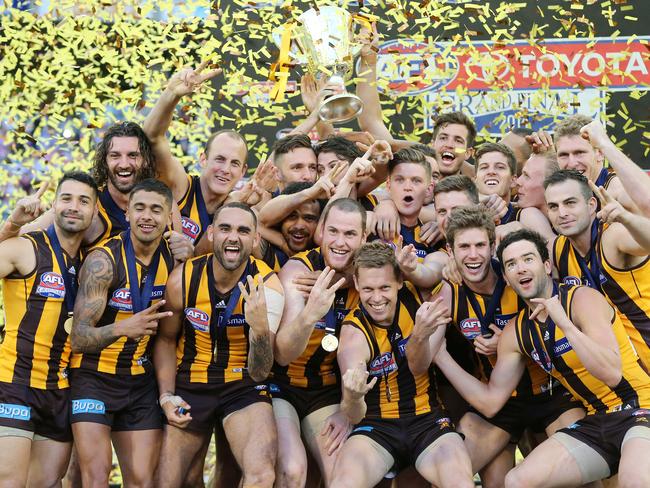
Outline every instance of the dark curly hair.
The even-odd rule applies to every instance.
[[[101,188],[106,186],[108,179],[108,173],[107,156],[112,144],[112,139],[116,137],[134,137],[138,138],[139,144],[139,150],[142,156],[143,162],[139,173],[140,179],[152,178],[156,177],[155,157],[149,140],[140,126],[133,122],[119,122],[110,127],[104,136],[101,142],[96,146],[93,166],[91,172],[98,186]]]

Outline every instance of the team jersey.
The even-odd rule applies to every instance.
[[[330,352],[325,351],[321,345],[321,341],[326,334],[326,317],[324,317],[315,324],[309,339],[307,347],[299,357],[286,366],[281,366],[276,363],[273,368],[273,377],[275,382],[287,383],[293,386],[313,389],[337,384],[339,375],[336,359],[336,351]],[[354,287],[337,289],[333,306],[330,310],[334,318],[335,335],[339,336],[341,323],[351,309],[358,305],[358,294]],[[322,270],[326,267],[319,247],[318,248],[296,254],[289,259],[301,261],[310,271]]]
[[[633,408],[650,408],[650,379],[639,364],[618,314],[612,312],[612,328],[619,346],[622,369],[622,378],[619,384],[613,388],[599,380],[587,370],[560,328],[544,323],[529,319],[529,311],[526,307],[516,318],[516,335],[520,351],[533,360],[543,369],[550,372],[574,397],[582,402],[588,414],[610,412]],[[569,318],[573,317],[571,308],[574,294],[579,287],[571,287],[560,285],[557,291],[561,303]]]
[[[32,388],[54,390],[68,387],[67,370],[71,352],[69,338],[64,326],[69,311],[65,303],[66,288],[63,277],[53,250],[51,241],[46,231],[33,231],[20,236],[30,242],[35,252],[36,266],[32,272],[23,276],[13,272],[3,280],[3,299],[5,315],[5,336],[0,348],[0,381],[28,386]],[[75,276],[80,265],[79,255],[72,257],[63,252],[64,259],[69,273]]]
[[[448,283],[452,289],[452,323],[471,344],[482,332],[479,316],[485,316],[492,296],[484,296],[474,292],[465,284]],[[525,398],[541,393],[547,389],[549,377],[535,363],[529,360],[526,365],[526,369],[513,395]],[[503,330],[509,320],[517,315],[527,304],[518,297],[515,291],[509,286],[505,286],[500,300],[494,308],[492,323]],[[497,359],[496,355],[486,356],[473,350],[473,361],[476,366],[477,376],[482,381],[487,383]]]
[[[244,301],[237,285],[225,295],[220,295],[216,288],[213,265],[214,261],[213,255],[204,255],[185,262],[182,271],[183,314],[181,335],[176,348],[177,368],[177,383],[199,383],[217,385],[248,378],[247,363],[249,348],[249,326],[246,322],[244,312]],[[275,273],[263,261],[250,257],[247,265],[239,281],[248,289],[246,277],[251,275],[255,283],[262,277],[267,287],[274,285],[267,280]],[[283,293],[278,284],[276,291]]]
[[[125,216],[125,211],[120,208],[111,196],[107,188],[104,188],[98,195],[97,205],[98,213],[98,217],[104,226],[104,232],[88,246],[89,248],[101,243],[106,240],[128,229],[129,226]]]
[[[200,176],[196,175],[187,175],[188,187],[186,192],[178,203],[179,210],[181,215],[183,233],[194,243],[198,242],[207,228],[212,222],[213,214],[209,214],[206,209],[205,202],[201,189],[200,180]]]
[[[378,198],[372,194],[368,194],[358,198],[359,203],[363,206],[366,211],[371,212],[375,209],[379,202]]]
[[[364,335],[370,350],[370,360],[367,365],[370,376],[379,378],[374,387],[365,396],[367,410],[365,418],[372,419],[394,419],[414,416],[432,412],[439,404],[436,391],[435,369],[431,365],[426,373],[415,376],[410,371],[406,354],[406,345],[414,329],[416,313],[422,302],[421,298],[415,287],[409,282],[404,282],[403,287],[399,290],[395,316],[392,323],[389,327],[377,325],[360,304],[352,310],[344,320],[344,324],[349,324],[360,330]]]
[[[520,209],[515,208],[512,203],[508,203],[508,209],[506,213],[500,220],[499,225],[509,224],[510,222],[519,221],[520,215]]]
[[[278,273],[283,265],[287,262],[289,258],[283,251],[273,244],[267,241],[266,247],[262,259],[274,272]]]
[[[94,353],[73,354],[71,361],[71,368],[79,368],[112,374],[129,375],[137,375],[152,371],[152,365],[150,360],[151,346],[150,336],[144,336],[139,341],[122,336],[100,352]],[[134,314],[125,249],[125,240],[126,233],[122,233],[97,246],[92,252],[104,252],[112,262],[114,279],[108,291],[107,302],[103,313],[95,327],[100,327],[112,324],[129,318]],[[154,303],[163,298],[167,279],[173,268],[174,262],[166,240],[162,239],[160,243],[160,260],[149,299]],[[136,272],[141,285],[145,280],[149,270],[136,259]]]
[[[595,182],[595,186],[602,187],[607,190],[612,181],[617,175],[612,169],[608,168],[602,168]]]
[[[581,257],[566,236],[558,236],[554,243],[554,258],[560,279],[563,283],[571,285],[583,284],[591,287],[603,293],[609,302],[617,311],[637,353],[645,369],[650,372],[650,257],[630,269],[620,269],[611,265],[605,257],[601,240],[602,232],[608,227],[595,220],[592,226],[592,248],[588,256],[588,261]]]

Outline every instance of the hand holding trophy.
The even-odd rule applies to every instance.
[[[357,117],[363,109],[363,104],[360,98],[345,91],[344,82],[350,78],[353,72],[354,59],[359,53],[361,47],[353,42],[353,16],[344,9],[333,6],[324,6],[317,9],[310,9],[299,16],[296,23],[283,26],[284,32],[281,37],[286,37],[287,29],[291,29],[291,45],[290,56],[305,66],[307,70],[320,80],[325,76],[327,84],[340,86],[340,90],[323,100],[318,108],[318,113],[321,120],[334,124],[350,121]],[[276,35],[276,41],[281,45],[280,36]]]

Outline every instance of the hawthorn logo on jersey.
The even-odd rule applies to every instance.
[[[119,288],[114,291],[108,303],[108,306],[121,311],[132,311],[132,303],[131,299],[130,290],[126,288]]]
[[[372,376],[381,376],[397,370],[397,365],[394,359],[392,352],[386,352],[372,360],[370,364],[369,373]]]
[[[182,216],[181,218],[182,224],[183,234],[190,238],[191,240],[195,240],[198,236],[200,232],[200,226],[196,222],[191,219],[187,217]]]
[[[568,286],[579,286],[582,284],[580,278],[573,276],[568,276],[563,279],[563,283]]]
[[[105,414],[106,412],[105,405],[103,401],[92,399],[77,399],[72,401],[72,415],[81,414]]]
[[[189,308],[185,308],[184,312],[187,319],[189,321],[193,328],[201,332],[208,332],[210,324],[210,316],[205,312],[197,308]]]
[[[31,408],[26,406],[13,404],[0,403],[0,417],[3,418],[19,420],[29,421],[31,417]]]
[[[47,298],[64,298],[65,294],[65,286],[63,278],[60,274],[53,272],[47,272],[42,274],[35,293]]]
[[[460,327],[461,331],[466,338],[470,340],[474,339],[481,334],[481,326],[480,321],[476,318],[471,317],[460,321]]]

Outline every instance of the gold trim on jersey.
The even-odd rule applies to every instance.
[[[406,344],[414,329],[416,313],[422,302],[420,295],[414,286],[406,281],[399,291],[394,321],[390,327],[378,326],[359,304],[349,313],[344,322],[357,328],[364,334],[370,351],[370,360],[367,366],[370,375],[379,378],[371,391],[366,394],[365,400],[367,407],[366,418],[393,419],[409,417],[432,412],[439,404],[437,394],[434,367],[430,366],[427,373],[415,376],[410,371],[406,354]]]
[[[631,346],[620,317],[612,310],[612,326],[620,351],[622,374],[621,382],[613,388],[598,379],[587,370],[560,328],[556,327],[552,354],[548,353],[545,338],[548,330],[546,325],[529,319],[528,307],[520,312],[516,320],[516,335],[520,351],[537,363],[541,357],[552,358],[552,376],[571,392],[574,397],[582,402],[588,414],[610,412],[633,408],[650,408],[650,377],[643,371]],[[569,318],[572,318],[572,302],[574,293],[581,286],[569,288],[565,285],[559,285],[559,299]],[[545,350],[537,351],[535,341]]]
[[[276,363],[273,368],[273,378],[275,382],[289,384],[293,386],[313,389],[337,384],[339,375],[338,366],[336,362],[336,351],[328,352],[323,349],[321,342],[326,333],[324,318],[315,324],[306,348],[298,358],[286,366],[281,366]],[[358,294],[354,287],[339,289],[336,294],[333,306],[336,319],[336,336],[339,336],[341,323],[350,310],[358,304]],[[295,254],[290,259],[302,262],[311,271],[322,270],[326,267],[319,247],[311,250]]]
[[[20,236],[30,242],[34,249],[36,261],[36,269],[24,276],[13,273],[3,280],[3,299],[5,315],[5,338],[0,347],[0,381],[9,383],[25,385],[33,388],[54,390],[68,387],[67,370],[70,358],[70,341],[63,324],[69,315],[65,303],[65,286],[61,271],[46,231],[35,231]],[[67,266],[74,266],[77,273],[80,262],[78,258],[72,259],[64,252],[64,258]]]

